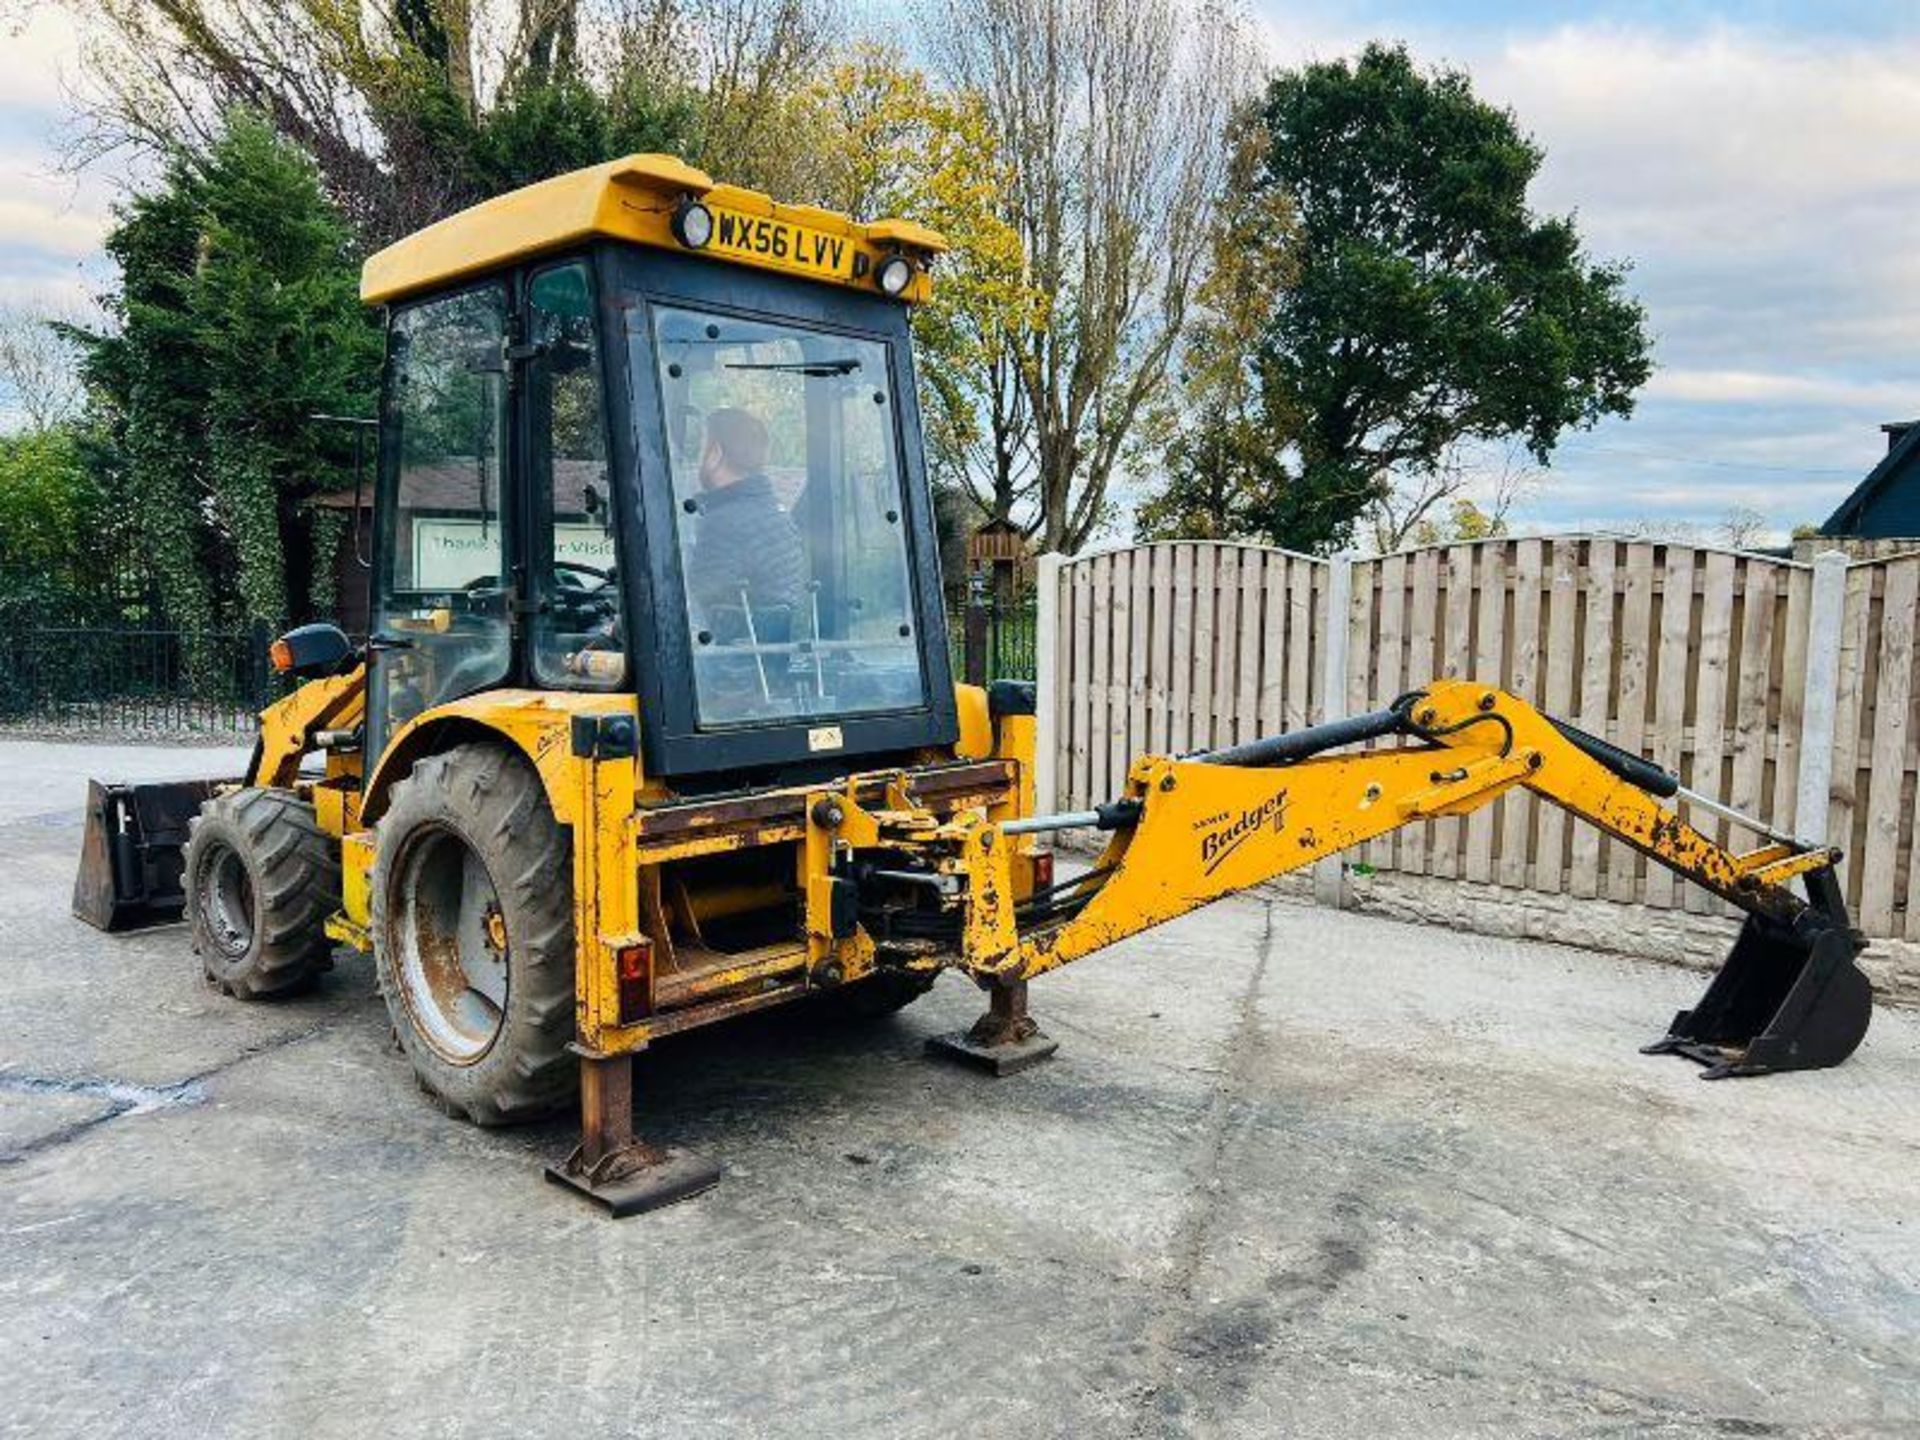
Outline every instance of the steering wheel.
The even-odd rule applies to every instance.
[[[554,559],[551,563],[553,570],[558,574],[587,576],[598,582],[599,588],[613,584],[615,579],[615,567],[600,568],[581,563],[558,559]]]

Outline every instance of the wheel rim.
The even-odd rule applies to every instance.
[[[219,845],[214,848],[200,872],[197,901],[209,938],[222,956],[230,960],[244,957],[252,946],[255,928],[255,907],[251,876],[238,853],[231,846]]]
[[[416,1032],[436,1053],[456,1064],[473,1064],[490,1050],[504,1025],[509,980],[507,932],[497,892],[481,859],[460,835],[441,827],[428,827],[411,840],[397,870],[392,940],[397,948],[397,979]]]

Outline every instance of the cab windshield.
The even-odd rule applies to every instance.
[[[666,423],[675,523],[701,728],[909,709],[924,704],[925,689],[912,599],[888,346],[880,341],[681,307],[652,308],[654,352]]]

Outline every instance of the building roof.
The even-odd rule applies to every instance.
[[[1906,422],[1881,426],[1890,438],[1889,449],[1880,461],[1820,527],[1822,535],[1839,536],[1858,533],[1860,520],[1868,504],[1882,489],[1920,456],[1920,423]]]
[[[360,293],[367,303],[383,303],[595,238],[613,238],[875,291],[874,272],[885,256],[902,252],[919,264],[903,299],[918,303],[931,295],[926,264],[949,247],[940,233],[903,219],[859,223],[842,214],[808,206],[779,204],[761,192],[717,183],[704,172],[669,155],[640,154],[555,177],[485,201],[409,236],[366,260]],[[716,220],[714,240],[700,252],[687,252],[669,225],[676,206],[694,198],[710,208]]]

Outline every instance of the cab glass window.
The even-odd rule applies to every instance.
[[[442,701],[496,683],[508,670],[509,650],[503,475],[507,450],[504,355],[505,297],[501,286],[488,286],[410,306],[395,313],[390,332],[382,542],[374,619],[378,639],[377,698],[381,728],[396,725]]]
[[[536,274],[528,290],[530,333],[538,352],[529,372],[529,409],[536,535],[531,559],[537,603],[532,630],[532,663],[536,680],[555,687],[608,689],[620,685],[627,675],[608,473],[603,392],[589,270],[577,261]]]
[[[876,340],[679,307],[654,308],[655,361],[664,404],[675,516],[699,721],[703,728],[918,708],[926,697],[910,574],[888,346]]]

